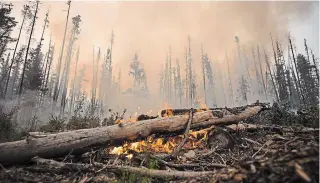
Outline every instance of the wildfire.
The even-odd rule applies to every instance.
[[[128,159],[132,159],[133,158],[133,154],[130,154],[126,156]]]
[[[153,139],[150,135],[146,141],[142,141],[131,143],[126,143],[122,146],[118,147],[114,147],[114,148],[110,150],[109,154],[114,154],[118,155],[125,154],[129,154],[126,156],[129,160],[130,159],[134,156],[128,152],[132,151],[131,152],[133,151],[139,153],[149,151],[149,152],[168,153],[172,153],[176,146],[182,141],[184,137],[185,136],[181,135],[174,137],[170,137],[166,139],[162,138]],[[190,130],[189,133],[189,138],[187,142],[184,146],[184,148],[189,149],[199,148],[204,147],[204,143],[206,140],[208,131],[210,128],[206,129],[205,129],[198,131],[194,131]]]
[[[200,106],[201,107],[197,109],[197,113],[198,112],[208,111],[209,109],[207,105],[206,104],[203,99],[199,99],[198,101]]]
[[[147,151],[151,152],[168,153],[172,153],[176,146],[182,141],[184,137],[183,135],[179,135],[174,137],[153,139],[150,135],[146,140],[132,143],[126,143],[122,146],[118,147],[114,147],[113,149],[109,149],[109,154],[114,154],[118,155],[125,154],[128,159],[131,159],[133,156],[132,152],[136,152],[139,153]],[[187,142],[184,146],[185,149],[189,149],[200,148],[204,147],[205,143],[204,143],[207,139],[208,131],[212,128],[208,128],[203,130],[195,131],[189,130],[189,137]],[[168,117],[173,116],[173,112],[171,108],[166,101],[164,105],[165,107],[166,113],[163,117]],[[124,120],[118,120],[117,123],[126,122],[136,122],[138,118],[135,117]],[[201,109],[197,109],[197,112],[204,111],[209,109],[204,102],[200,102]]]
[[[164,117],[167,117],[174,116],[173,113],[173,112],[171,108],[173,108],[166,102],[164,103],[164,107],[166,111],[166,114],[165,112]]]
[[[137,117],[135,116],[133,117],[131,117],[127,119],[117,119],[115,123],[117,124],[125,122],[136,122],[137,121]]]

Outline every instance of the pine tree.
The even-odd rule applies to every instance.
[[[217,106],[215,92],[214,79],[214,75],[211,62],[207,56],[208,55],[205,55],[204,60],[204,65],[206,73],[205,72],[208,82],[208,91],[210,91],[211,95],[207,96],[210,97],[210,100],[208,99],[210,102],[209,104],[213,106]]]
[[[20,82],[18,82],[20,78],[19,79],[20,74],[21,64],[23,61],[23,55],[25,51],[25,46],[22,46],[18,52],[17,55],[12,62],[14,65],[12,67],[12,76],[8,82],[7,90],[10,91],[7,95],[11,100],[15,92],[16,94],[18,89],[19,83]]]
[[[28,62],[28,57],[30,45],[33,32],[36,21],[38,10],[39,5],[39,1],[36,1],[36,3],[35,12],[33,16],[33,20],[31,26],[31,30],[29,35],[28,44],[26,50],[26,55],[24,61],[24,62],[20,84],[19,89],[19,98],[18,103],[20,103],[20,99],[23,89],[24,85],[24,81],[25,73],[27,68]]]
[[[226,59],[228,71],[229,86],[229,97],[231,101],[232,107],[234,104],[234,99],[233,94],[234,96],[233,89],[233,88],[231,80],[230,70],[228,58],[227,51],[226,52]]]
[[[267,66],[268,74],[267,76],[267,71],[266,74],[266,78],[269,75],[270,79],[269,79],[270,81],[268,82],[269,84],[271,80],[273,90],[272,94],[273,92],[275,95],[276,100],[277,102],[281,101],[279,99],[279,97],[276,84],[275,81],[271,68],[268,55],[266,53],[264,49],[265,61]],[[267,79],[265,80],[267,81]],[[269,88],[271,88],[270,86]]]
[[[25,81],[23,87],[24,87],[30,90],[39,90],[42,85],[43,79],[42,71],[41,67],[41,63],[43,56],[44,55],[40,52],[41,48],[41,45],[39,44],[36,49],[31,49],[30,53],[30,57],[27,61],[26,67],[25,70]]]
[[[255,52],[253,47],[252,49],[252,53],[254,65],[254,68],[256,77],[255,79],[257,82],[258,91],[260,95],[264,93],[263,90],[264,87],[262,83],[264,82],[261,79],[260,73],[257,66]]]
[[[313,104],[317,105],[318,103],[319,91],[315,83],[316,83],[315,78],[314,79],[310,73],[311,67],[311,66],[307,59],[303,55],[299,54],[298,53],[297,60],[297,68],[300,74],[302,90],[303,92],[302,94],[305,98],[309,104]]]
[[[28,60],[28,64],[26,70],[26,88],[30,89],[31,90],[38,90],[40,89],[42,85],[44,80],[43,80],[45,76],[43,74],[43,67],[44,63],[42,63],[43,57],[43,53],[41,52],[42,46],[42,42],[44,39],[44,34],[45,30],[48,26],[49,21],[48,20],[49,11],[46,15],[44,22],[44,24],[40,40],[36,48],[37,49],[32,49],[30,53],[30,59]]]
[[[80,33],[80,27],[81,17],[82,16],[78,15],[72,18],[72,20],[73,26],[71,31],[71,35],[69,41],[68,49],[66,59],[63,74],[62,72],[61,84],[59,88],[60,89],[62,90],[61,101],[61,108],[60,113],[61,115],[64,111],[66,104],[67,90],[69,78],[69,74],[71,59],[73,51],[73,47],[77,38],[77,37]]]
[[[277,51],[275,56],[276,76],[276,81],[278,84],[279,97],[280,101],[288,101],[289,97],[289,95],[287,85],[285,70],[285,66],[283,58],[283,53],[279,42],[277,40],[276,43],[276,51]]]
[[[61,72],[62,61],[64,49],[66,34],[68,25],[70,9],[71,7],[71,0],[70,0],[66,3],[68,4],[67,16],[65,26],[63,41],[60,53],[58,60],[57,71],[56,80],[54,89],[53,100],[55,102],[57,102],[59,95],[61,89],[59,87],[61,84],[60,78]]]
[[[247,103],[248,105],[248,97],[249,87],[247,81],[243,75],[242,76],[239,83],[238,90],[239,95],[238,98],[238,102],[239,102],[246,105]]]
[[[148,87],[147,85],[146,74],[144,69],[141,65],[140,61],[139,61],[137,53],[136,52],[132,61],[131,60],[129,75],[132,75],[134,80],[133,88],[133,92],[134,96],[141,97],[148,97],[149,95]]]
[[[19,31],[18,38],[17,38],[13,54],[11,61],[10,68],[9,66],[9,71],[7,73],[6,77],[6,81],[4,94],[5,98],[7,93],[9,82],[9,81],[12,69],[14,64],[16,51],[17,51],[18,46],[21,35],[22,30],[24,23],[26,19],[27,13],[29,13],[30,9],[31,8],[27,5],[24,5],[24,7],[22,11],[23,17],[23,18]],[[4,77],[3,79],[5,79]]]
[[[44,74],[45,78],[44,83],[44,88],[46,89],[48,84],[49,78],[51,72],[51,68],[53,60],[54,53],[55,47],[55,45],[51,46],[51,40],[50,38],[49,49],[47,55],[46,68]]]
[[[262,64],[260,52],[259,46],[257,44],[257,53],[259,65],[260,74],[259,75],[261,76],[261,80],[263,87],[264,93],[266,96],[267,99],[267,88],[266,84],[267,85],[265,80],[264,79],[263,75],[264,75],[262,68]]]
[[[15,20],[15,18],[10,16],[12,9],[13,4],[4,3],[0,2],[0,58],[2,58],[4,53],[7,49],[7,45],[12,42],[15,41],[10,35],[17,23]]]
[[[5,76],[9,69],[9,64],[10,56],[10,52],[7,56],[7,57],[4,62],[1,63],[1,69],[2,73],[1,71],[0,76],[2,78],[5,78]],[[3,84],[1,83],[0,83],[1,88],[0,91],[0,95],[2,98],[6,96],[5,95],[3,88]]]

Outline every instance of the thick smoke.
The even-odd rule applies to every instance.
[[[299,24],[313,12],[319,13],[318,2],[194,2],[76,2],[72,2],[70,17],[81,15],[82,19],[81,26],[81,34],[76,44],[81,48],[79,67],[86,63],[86,78],[89,82],[84,83],[87,92],[90,94],[92,74],[92,50],[95,45],[96,55],[98,46],[104,54],[109,46],[111,31],[115,32],[115,40],[113,56],[114,72],[115,77],[120,69],[122,73],[121,90],[123,91],[132,86],[132,78],[128,77],[129,64],[136,52],[146,71],[148,84],[151,94],[151,99],[142,103],[135,100],[121,99],[119,108],[124,107],[134,108],[146,106],[144,110],[154,109],[161,106],[164,101],[158,101],[160,66],[165,64],[166,56],[171,46],[173,63],[179,58],[183,77],[185,68],[184,53],[188,43],[188,35],[191,39],[192,55],[198,82],[201,78],[201,44],[203,44],[204,50],[212,60],[214,64],[218,64],[222,72],[224,88],[228,91],[227,69],[225,59],[226,49],[228,53],[232,78],[237,80],[237,47],[234,39],[237,35],[240,40],[240,44],[248,50],[248,54],[251,59],[251,47],[257,45],[264,46],[267,53],[271,53],[270,33],[285,44],[290,24]],[[50,32],[46,33],[47,37],[45,42],[49,41],[50,33],[58,50],[62,43],[66,14],[67,6],[65,2],[44,2],[41,6],[41,10],[36,28],[39,33],[44,15],[50,4]],[[56,65],[59,52],[56,51],[54,60]],[[319,39],[319,35],[305,35],[311,38],[315,37]],[[19,8],[23,3],[19,2],[15,8]],[[216,87],[220,87],[220,82],[216,80]],[[309,38],[309,42],[316,41]],[[73,71],[69,75],[73,78]],[[237,83],[233,82],[235,89]],[[197,93],[201,95],[201,90]]]

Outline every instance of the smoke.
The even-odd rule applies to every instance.
[[[80,2],[74,1],[71,5],[70,17],[68,27],[71,28],[71,18],[79,14],[82,20],[80,26],[81,32],[75,48],[80,47],[80,53],[79,68],[86,64],[86,78],[89,82],[84,83],[87,93],[90,93],[93,68],[92,66],[93,46],[97,47],[94,53],[97,54],[97,48],[101,48],[103,54],[110,45],[111,30],[115,32],[115,41],[113,53],[114,76],[120,69],[122,73],[121,90],[123,91],[132,86],[132,78],[128,77],[129,64],[136,52],[146,71],[148,85],[152,96],[158,96],[159,86],[159,76],[161,65],[165,65],[165,60],[170,46],[172,50],[172,60],[179,59],[183,77],[185,65],[184,53],[188,43],[188,34],[191,39],[192,56],[194,60],[194,68],[199,82],[201,75],[201,43],[204,47],[204,51],[222,71],[224,88],[228,91],[227,69],[225,59],[226,49],[228,53],[231,72],[234,79],[238,77],[237,62],[236,58],[237,48],[234,38],[238,35],[241,45],[245,45],[251,59],[251,46],[263,45],[267,53],[271,53],[270,33],[285,44],[290,24],[299,24],[313,12],[319,12],[318,2],[279,2],[275,1],[257,2],[132,2]],[[54,69],[57,62],[63,37],[67,6],[65,2],[43,2],[40,10],[36,31],[40,32],[45,13],[50,5],[50,19],[49,32],[46,33],[47,37],[44,44],[49,41],[50,33],[56,46]],[[128,103],[123,102],[124,106],[135,101],[122,99]],[[23,3],[17,2],[17,8]],[[73,79],[73,71],[69,75]],[[154,97],[152,101],[156,101],[157,97]],[[217,80],[216,85],[220,86]],[[310,35],[317,37],[319,35]]]

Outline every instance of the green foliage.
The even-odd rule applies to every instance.
[[[41,45],[39,44],[36,49],[32,49],[30,52],[30,57],[27,62],[26,69],[26,76],[24,84],[25,87],[31,90],[39,90],[41,86],[43,81],[43,77],[41,67],[41,61],[43,57],[43,55],[41,52]]]
[[[147,168],[148,167],[150,169],[158,169],[159,167],[158,160],[151,158],[153,159],[149,159],[148,164]]]
[[[65,119],[63,118],[55,117],[51,114],[50,116],[49,123],[41,127],[40,126],[40,131],[47,132],[56,132],[61,131],[65,129]]]
[[[241,80],[239,82],[237,92],[238,90],[239,95],[237,99],[237,101],[247,104],[248,102],[248,100],[249,86],[248,82],[244,76],[244,75],[241,76]]]
[[[14,113],[15,114],[16,114],[18,109],[16,108],[12,108],[9,112],[5,112],[3,106],[0,106],[0,142],[12,141],[18,138],[17,135],[18,133],[16,129],[17,129],[17,126],[13,120]]]
[[[319,106],[311,106],[311,105],[302,109],[302,108],[298,110],[290,110],[291,106],[289,102],[287,103],[281,103],[283,104],[274,103],[270,110],[262,111],[259,115],[255,116],[251,119],[254,123],[270,124],[283,125],[281,126],[302,127],[308,127],[319,128]]]
[[[87,116],[83,117],[79,116],[72,116],[68,123],[66,127],[68,131],[69,130],[74,130],[81,129],[92,128],[99,127],[100,125],[100,119],[98,117],[92,116]]]
[[[152,178],[144,176],[141,176],[138,174],[126,172],[122,172],[120,176],[119,180],[115,181],[118,183],[138,183],[136,182],[143,183],[150,183],[152,182]]]
[[[7,42],[7,41],[11,42],[15,40],[14,39],[10,37],[10,33],[16,25],[17,23],[14,17],[9,16],[11,13],[13,5],[12,4],[4,3],[0,2],[0,39],[0,43]]]
[[[309,104],[317,105],[319,101],[318,99],[319,95],[319,88],[317,87],[315,78],[312,76],[311,71],[312,66],[310,64],[304,56],[300,54],[298,54],[297,59],[297,64],[298,70],[300,74],[301,85],[302,95],[304,95],[305,101],[308,105]]]
[[[133,173],[126,172],[122,172],[120,175],[119,180],[116,181],[119,183],[134,183],[138,182],[145,183],[149,183],[154,182],[155,179],[150,178],[152,177],[145,176],[141,176],[137,174]],[[148,154],[147,156],[147,160],[145,161],[147,169],[157,169],[161,168],[159,166],[158,160],[148,157]],[[159,181],[162,182],[164,181]]]

